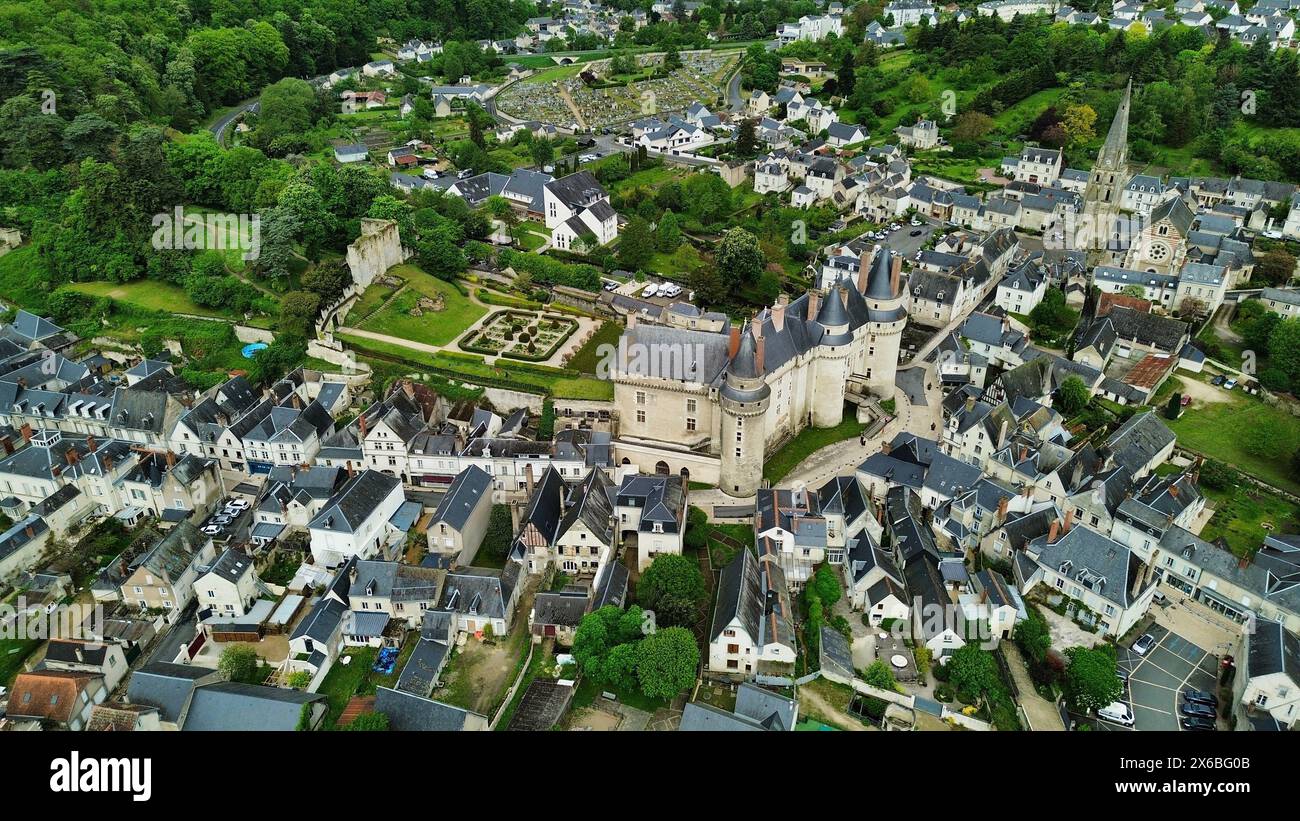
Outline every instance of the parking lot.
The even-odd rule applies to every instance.
[[[1132,706],[1135,722],[1133,729],[1145,731],[1168,731],[1181,729],[1180,720],[1181,691],[1188,688],[1215,692],[1217,688],[1217,658],[1188,640],[1154,623],[1147,632],[1158,641],[1145,655],[1137,655],[1128,647],[1119,648],[1118,667],[1129,674],[1129,686],[1126,699]],[[1097,729],[1114,730],[1131,729],[1099,719]]]

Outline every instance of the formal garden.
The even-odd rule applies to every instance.
[[[463,350],[490,355],[501,355],[510,358],[537,361],[544,361],[553,355],[559,348],[579,327],[575,320],[565,317],[508,310],[495,313],[477,330],[458,344]]]

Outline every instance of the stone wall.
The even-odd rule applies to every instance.
[[[394,266],[402,263],[407,257],[402,245],[396,221],[362,218],[361,223],[361,235],[348,246],[346,258],[355,284],[362,290],[369,286],[377,276]]]
[[[541,414],[544,397],[542,395],[491,387],[484,387],[484,395],[500,415],[504,415],[515,409],[522,407],[528,407],[531,413]]]
[[[235,335],[239,341],[246,343],[262,342],[270,345],[275,339],[274,333],[268,330],[239,324],[235,324],[234,329]]]

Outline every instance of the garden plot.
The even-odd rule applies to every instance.
[[[549,358],[579,325],[574,319],[550,315],[540,315],[519,311],[501,311],[491,317],[476,331],[459,344],[462,349],[488,355],[501,355],[516,358],[540,361]]]

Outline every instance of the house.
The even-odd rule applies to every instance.
[[[618,237],[618,216],[610,204],[608,194],[590,172],[580,171],[557,180],[546,183],[543,189],[543,201],[545,224],[552,233],[552,245],[562,250],[570,250],[576,243],[590,247],[605,245]]]
[[[152,707],[158,710],[163,729],[175,730],[183,726],[187,717],[195,688],[201,685],[222,681],[222,674],[214,669],[197,666],[157,661],[151,661],[132,673],[128,684],[127,699],[132,705]]]
[[[521,566],[515,562],[508,562],[506,568],[500,571],[477,568],[465,568],[448,573],[445,579],[442,596],[438,609],[454,613],[456,621],[456,629],[473,635],[489,633],[496,636],[504,636],[510,631],[522,584],[519,578]]]
[[[604,565],[613,555],[617,537],[612,499],[615,487],[603,470],[592,469],[587,476],[569,495],[568,507],[557,528],[553,544],[553,559],[560,571],[570,576],[597,576]],[[667,524],[669,528],[681,529],[675,521]],[[652,534],[648,539],[652,542],[657,534]]]
[[[934,149],[939,145],[940,139],[937,123],[933,120],[919,119],[915,124],[908,126],[898,126],[894,131],[898,137],[900,144],[918,151],[925,151]]]
[[[116,702],[95,705],[85,729],[89,732],[128,732],[132,731],[155,732],[163,729],[160,713],[156,708],[139,705],[133,705]]]
[[[1063,522],[1052,522],[1048,534],[1029,541],[1024,551],[1035,567],[1028,578],[1021,579],[1021,590],[1027,593],[1037,584],[1042,583],[1049,590],[1060,592],[1081,604],[1087,610],[1077,616],[1094,624],[1106,635],[1118,637],[1124,635],[1146,615],[1156,590],[1151,565],[1147,564],[1130,548],[1083,524],[1072,524],[1073,510],[1067,510]]]
[[[389,522],[406,501],[401,481],[376,470],[365,470],[348,481],[324,506],[308,525],[313,556],[318,564],[332,569],[351,557],[369,558],[385,552],[389,546],[399,541],[397,532]]]
[[[1108,454],[1111,465],[1126,468],[1135,480],[1144,477],[1158,465],[1168,460],[1173,451],[1176,439],[1174,434],[1155,413],[1139,413],[1124,422],[1106,441],[1103,451]]]
[[[184,609],[194,597],[194,583],[204,567],[211,564],[215,554],[211,538],[199,532],[187,519],[180,522],[131,565],[128,573],[120,586],[122,600],[145,610],[160,610]]]
[[[386,77],[393,76],[396,72],[393,62],[389,60],[377,60],[365,64],[362,68],[362,75],[369,77]]]
[[[456,564],[471,564],[487,531],[492,509],[492,477],[477,466],[471,465],[459,473],[447,489],[427,527],[426,538],[429,552],[455,557]]]
[[[220,557],[195,580],[194,588],[201,610],[209,610],[213,615],[228,618],[245,616],[259,597],[262,587],[251,558],[236,546],[224,551]]]
[[[32,569],[40,559],[51,537],[51,531],[44,518],[34,513],[30,513],[0,533],[0,581],[8,581],[22,573]]]
[[[995,304],[1007,312],[1027,315],[1042,301],[1048,286],[1047,270],[1039,263],[1032,261],[1026,261],[1008,272],[998,284],[995,293]]]
[[[440,569],[420,567],[388,561],[359,560],[350,564],[348,602],[354,614],[383,613],[393,619],[406,621],[408,628],[415,628],[421,624],[425,613],[433,609],[439,602],[446,572]]]
[[[122,646],[116,643],[62,639],[51,639],[46,646],[46,654],[41,664],[41,669],[89,674],[102,677],[106,690],[112,693],[130,669]]]
[[[444,611],[429,610],[423,613],[420,626],[420,635],[399,676],[396,687],[399,691],[426,698],[439,685],[441,673],[449,659],[456,634],[454,614]]]
[[[35,720],[51,724],[59,728],[74,731],[84,729],[95,706],[107,698],[108,692],[103,677],[89,673],[48,670],[20,673],[16,676],[10,689],[6,710],[9,718]]]
[[[1239,667],[1234,683],[1234,707],[1238,715],[1238,729],[1294,729],[1300,714],[1300,639],[1277,621],[1261,620],[1255,622],[1254,629],[1242,631],[1241,646],[1236,655]]]
[[[869,132],[860,126],[837,122],[832,122],[826,128],[827,135],[826,140],[827,144],[837,148],[864,142],[869,139]]]
[[[752,551],[742,549],[723,570],[720,576],[709,641],[707,670],[716,675],[745,679],[761,674],[783,674],[792,671],[796,653],[793,618],[788,589],[779,564],[772,560],[761,561]]]
[[[798,719],[798,701],[781,695],[749,682],[743,682],[737,687],[735,705],[731,713],[703,702],[689,702],[684,706],[679,731],[689,732],[708,731],[732,732],[739,731],[792,731]]]
[[[277,731],[316,730],[320,725],[328,709],[326,695],[287,688],[223,681],[194,687],[184,724],[179,728],[184,731]]]
[[[639,571],[644,571],[660,553],[681,554],[688,506],[688,495],[685,481],[679,476],[661,476],[632,475],[625,477],[615,493],[615,515],[621,538],[626,542],[630,536],[636,539]]]
[[[343,164],[359,162],[363,162],[368,159],[369,149],[365,144],[359,143],[355,144],[335,144],[333,149],[336,162]]]
[[[529,628],[535,642],[539,642],[546,638],[554,638],[560,646],[571,647],[578,627],[588,608],[588,595],[586,589],[574,586],[567,586],[558,592],[540,592],[535,596],[532,609],[529,615]]]
[[[871,625],[878,626],[883,622],[906,619],[910,609],[905,583],[893,562],[878,546],[876,539],[864,532],[851,544],[843,567],[847,597],[851,607],[868,615]]]
[[[489,720],[486,716],[409,693],[386,687],[379,687],[376,693],[375,711],[387,716],[391,731],[484,731],[489,729]]]
[[[1257,297],[1267,306],[1268,310],[1278,314],[1284,318],[1291,318],[1300,317],[1300,291],[1294,291],[1271,287],[1265,287]]]

